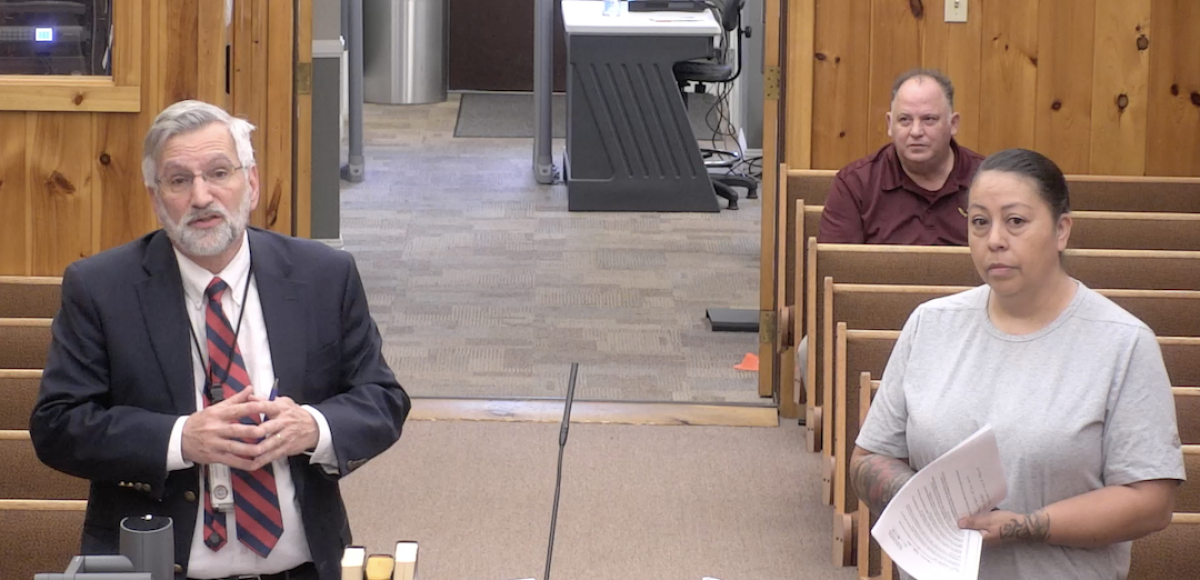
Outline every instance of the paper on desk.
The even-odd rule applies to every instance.
[[[922,469],[907,482],[884,510],[871,532],[882,548],[901,569],[918,580],[977,580],[982,542],[981,531],[961,530],[957,523],[961,518],[993,509],[1006,496],[1007,488],[995,435],[990,426],[986,426]]]

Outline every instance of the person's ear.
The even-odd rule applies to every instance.
[[[892,115],[890,111],[885,114],[885,119],[887,130],[887,134],[889,138],[894,138],[892,127]]]
[[[257,165],[254,165],[247,170],[248,181],[249,179],[251,202],[250,207],[251,211],[256,210],[260,199],[259,182],[259,178]]]
[[[952,137],[956,135],[958,128],[960,120],[960,114],[957,112],[953,112],[950,117],[950,126],[951,130],[950,132]]]
[[[1067,248],[1073,223],[1073,219],[1070,213],[1065,213],[1058,218],[1056,230],[1056,241],[1057,251],[1061,253]]]

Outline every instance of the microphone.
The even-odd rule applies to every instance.
[[[550,580],[551,562],[554,545],[554,541],[561,486],[563,457],[564,450],[568,435],[571,409],[575,391],[579,363],[572,363],[571,368],[567,394],[564,407],[564,413],[560,430],[556,481],[548,548],[544,576],[543,580]]]

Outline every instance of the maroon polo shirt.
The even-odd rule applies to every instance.
[[[894,144],[889,144],[873,154],[852,163],[839,171],[833,183],[821,217],[818,241],[824,243],[852,243],[918,245],[967,245],[967,219],[960,211],[966,208],[971,179],[984,157],[951,140],[951,148],[955,156],[955,164],[943,187],[935,193],[921,188],[903,171]]]

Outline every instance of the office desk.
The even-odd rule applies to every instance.
[[[675,62],[706,57],[713,51],[713,40],[722,30],[710,11],[698,13],[629,13],[622,2],[621,16],[602,16],[603,2],[595,0],[561,0],[567,48],[567,139],[563,167],[568,189],[568,208],[572,211],[720,211],[672,69]]]

